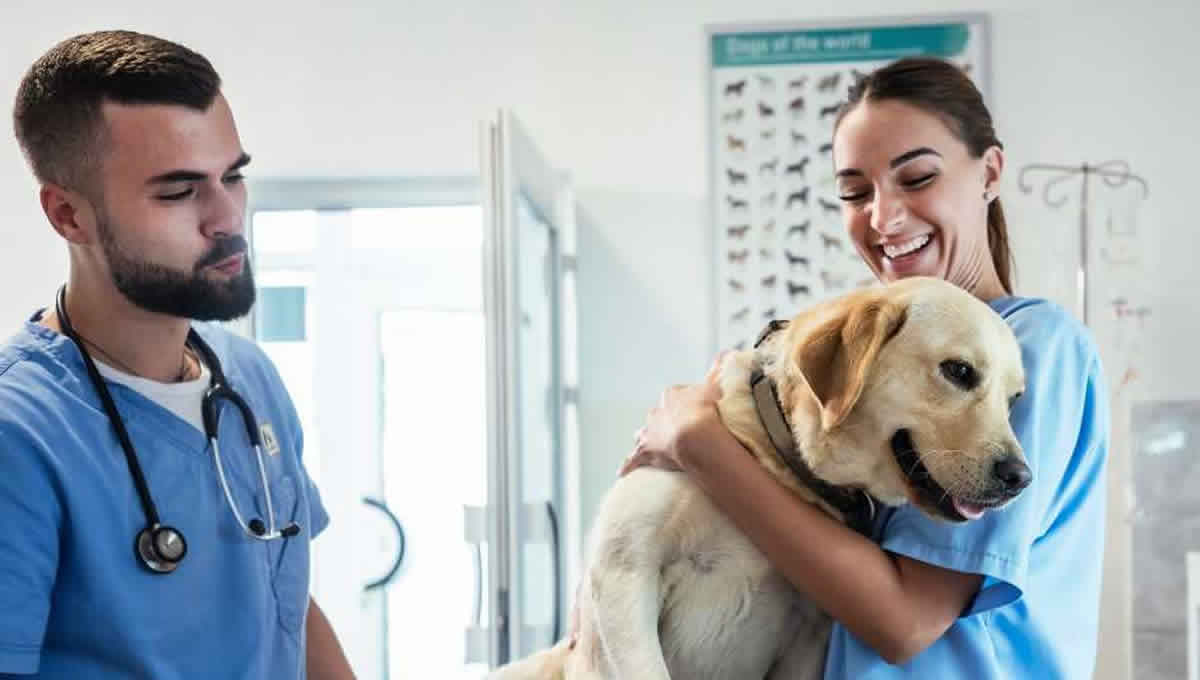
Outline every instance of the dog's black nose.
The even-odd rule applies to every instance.
[[[1008,457],[997,461],[994,467],[993,474],[1004,486],[1006,492],[1014,495],[1024,489],[1032,480],[1032,472],[1026,464],[1016,457]]]

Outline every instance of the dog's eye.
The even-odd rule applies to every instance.
[[[972,366],[960,360],[946,360],[939,365],[942,373],[945,378],[960,388],[966,390],[972,390],[978,383],[978,375]]]

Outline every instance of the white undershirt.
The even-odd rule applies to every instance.
[[[205,390],[209,387],[210,370],[200,361],[201,375],[194,380],[172,383],[163,383],[130,374],[108,365],[96,358],[97,369],[104,378],[126,386],[138,392],[147,398],[165,408],[200,431],[204,431],[202,412],[202,401]]]

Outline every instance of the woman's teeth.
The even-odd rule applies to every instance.
[[[925,234],[914,238],[906,242],[894,245],[890,244],[883,245],[883,252],[889,258],[896,258],[918,250],[927,244],[931,238],[929,234]]]

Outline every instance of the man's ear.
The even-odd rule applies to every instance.
[[[902,329],[907,315],[907,305],[878,295],[860,295],[849,298],[829,315],[798,330],[799,336],[795,338],[794,362],[820,408],[822,429],[827,432],[843,422],[859,399],[871,368],[881,348]]]
[[[55,231],[71,244],[88,244],[95,242],[97,221],[95,210],[90,200],[81,193],[67,189],[57,184],[47,182],[42,184],[39,194],[40,201],[44,212]]]

